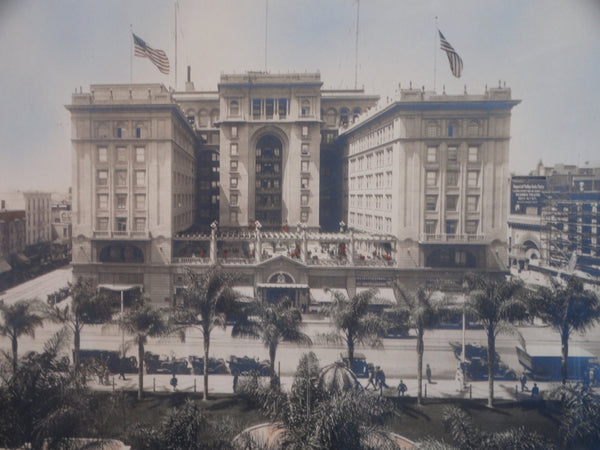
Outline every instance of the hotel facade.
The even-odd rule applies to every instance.
[[[379,287],[381,296],[393,302],[390,283],[397,278],[411,284],[443,282],[452,289],[460,285],[465,269],[502,273],[506,268],[510,110],[517,104],[507,88],[490,89],[481,95],[446,96],[410,89],[402,91],[399,99],[380,108],[377,97],[360,90],[325,90],[318,73],[276,75],[262,72],[222,75],[217,91],[196,91],[188,74],[185,92],[171,92],[157,84],[117,85],[92,85],[89,92],[74,93],[71,104],[73,156],[73,275],[91,277],[113,291],[139,288],[158,305],[174,301],[185,284],[185,270],[198,271],[216,263],[241,275],[238,288],[246,295],[290,295],[298,305],[306,308],[327,300],[326,288],[344,289],[348,296],[372,286]]]

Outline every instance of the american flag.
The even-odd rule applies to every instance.
[[[135,50],[135,56],[142,57],[146,57],[150,59],[159,70],[162,74],[169,74],[170,70],[169,61],[166,54],[163,50],[157,50],[152,48],[143,40],[134,34],[133,34]]]
[[[440,45],[441,49],[445,51],[447,55],[449,62],[452,74],[456,77],[460,77],[461,75],[463,64],[462,60],[458,54],[444,36],[441,31],[438,30],[440,38]]]

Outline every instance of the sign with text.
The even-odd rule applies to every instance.
[[[542,176],[514,176],[511,180],[511,214],[539,214],[542,206],[542,199],[547,186],[546,181],[546,177]],[[535,208],[535,212],[531,211]]]

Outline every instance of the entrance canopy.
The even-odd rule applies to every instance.
[[[307,289],[309,288],[308,284],[294,283],[257,283],[257,287],[261,289]]]
[[[310,288],[311,301],[318,304],[327,304],[333,302],[333,296],[331,291],[334,290],[340,292],[345,296],[348,297],[346,289],[339,289],[337,288],[329,290],[325,288]]]
[[[144,285],[138,284],[119,284],[108,283],[104,284],[99,284],[98,287],[100,289],[105,289],[117,292],[126,291],[137,288],[142,289]]]

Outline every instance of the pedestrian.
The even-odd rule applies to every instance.
[[[119,379],[121,379],[126,380],[125,375],[125,359],[123,356],[120,360],[119,369]]]
[[[520,380],[521,384],[521,391],[527,391],[529,390],[526,385],[527,381],[527,378],[525,373],[524,372]]]
[[[369,364],[368,366],[369,376],[368,383],[365,389],[368,390],[370,386],[373,386],[373,390],[377,390],[377,387],[375,381],[375,372],[373,364]]]
[[[407,390],[407,387],[405,383],[404,385],[402,378],[398,386],[398,394],[403,397],[405,394]]]
[[[432,383],[431,380],[432,373],[431,370],[429,363],[428,365],[427,363],[426,368],[426,373],[427,381],[430,385]]]
[[[172,386],[174,391],[176,391],[176,389],[178,381],[176,377],[176,373],[174,372],[170,381],[171,386]]]
[[[235,369],[234,368],[233,375],[233,392],[235,393],[237,389],[238,380],[239,378],[239,370]]]
[[[533,398],[537,398],[539,394],[539,389],[536,382],[534,385],[531,391],[531,397]]]

